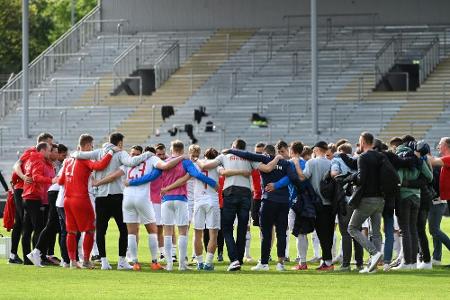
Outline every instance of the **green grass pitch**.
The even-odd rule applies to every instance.
[[[125,271],[103,271],[99,269],[91,270],[72,270],[55,267],[37,268],[33,266],[8,265],[5,260],[0,261],[0,299],[108,299],[276,299],[406,299],[450,299],[450,268],[438,267],[431,271],[397,272],[392,271],[385,273],[380,270],[375,274],[341,273],[333,272],[319,273],[313,269],[318,265],[310,265],[308,271],[289,271],[282,273],[276,272],[274,262],[270,266],[272,271],[263,273],[251,272],[250,268],[257,263],[246,264],[240,272],[232,273],[226,272],[227,262],[215,264],[216,268],[215,272],[197,271],[178,272],[150,271],[148,263],[150,259],[146,241],[139,245],[139,255],[144,267],[141,272]],[[107,237],[107,252],[109,258],[114,264],[117,260],[118,234],[115,224],[111,221]],[[252,228],[251,254],[256,260],[261,255],[257,228]],[[443,245],[443,264],[450,264],[450,253]],[[445,232],[450,233],[450,218],[443,218],[442,227]],[[295,238],[291,237],[290,249],[292,257],[295,252]],[[312,247],[310,242],[308,258],[312,257]],[[9,236],[2,227],[0,233]],[[292,267],[295,263],[288,263],[288,269]],[[191,256],[191,240],[188,252]],[[57,245],[55,249],[59,257],[59,249]],[[274,250],[272,256],[276,255]]]

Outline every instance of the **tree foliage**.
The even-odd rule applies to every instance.
[[[29,60],[30,62],[41,53],[65,32],[71,27],[71,0],[30,0],[29,7]],[[22,43],[22,0],[0,0],[0,74],[18,73],[21,69]],[[76,0],[76,22],[80,19],[96,6],[97,0]]]

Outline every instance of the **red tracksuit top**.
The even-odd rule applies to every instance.
[[[82,198],[89,199],[88,186],[89,178],[93,170],[99,171],[104,169],[108,166],[112,156],[110,152],[99,161],[83,160],[78,160],[74,158],[69,158],[64,161],[63,170],[61,177],[57,180],[59,185],[64,185],[66,199],[73,198]]]
[[[36,148],[37,147],[33,146],[24,151],[24,152],[19,159],[22,163],[21,168],[23,173],[25,174],[25,166],[27,162],[31,155],[32,154],[37,152]],[[12,174],[12,179],[11,179],[14,186],[14,189],[23,189],[24,187],[24,182],[14,171]]]
[[[46,161],[44,155],[39,152],[34,152],[29,157],[25,166],[25,175],[32,178],[33,182],[29,184],[25,182],[23,186],[23,191],[22,198],[25,200],[38,200],[42,202],[44,193],[46,193],[46,189],[52,182],[52,178],[45,176]]]

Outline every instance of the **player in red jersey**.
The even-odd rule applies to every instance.
[[[67,242],[67,246],[71,268],[88,268],[92,269],[94,266],[90,259],[90,254],[94,243],[95,221],[95,215],[93,207],[88,194],[88,184],[90,175],[93,170],[102,170],[107,167],[112,157],[113,151],[112,149],[101,160],[96,162],[89,160],[78,160],[74,158],[69,158],[65,160],[62,174],[58,181],[59,185],[64,185],[65,189],[64,209],[66,216]],[[76,260],[76,255],[77,243],[76,238],[77,232],[85,232],[83,247],[84,259],[81,267]],[[93,137],[87,134],[82,134],[79,139],[79,147],[81,151],[93,151]]]

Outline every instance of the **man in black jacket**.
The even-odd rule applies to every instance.
[[[359,204],[357,204],[350,220],[348,231],[353,238],[371,254],[371,261],[368,267],[360,271],[360,273],[367,273],[375,271],[378,264],[382,257],[381,246],[381,234],[380,230],[381,224],[381,215],[384,205],[384,200],[380,188],[380,182],[379,178],[380,166],[379,162],[382,158],[382,154],[373,149],[374,139],[373,135],[367,132],[363,132],[359,139],[360,147],[363,152],[357,161],[358,169],[358,174],[356,180],[358,185],[362,190],[362,196]],[[370,242],[361,232],[360,228],[364,221],[370,217],[373,235]]]
[[[385,202],[382,215],[383,219],[385,238],[383,260],[384,258],[384,270],[386,271],[390,269],[396,262],[391,263],[394,243],[394,210],[396,203],[395,197],[385,197]],[[380,140],[374,138],[373,149],[380,152],[385,155],[396,170],[403,168],[411,168],[416,166],[421,162],[416,156],[408,157],[400,157],[390,151],[385,151],[386,148]],[[349,168],[356,170],[357,168],[357,159],[353,159],[345,155],[340,155],[341,159],[346,163]],[[405,141],[411,140],[411,136],[405,136]]]

